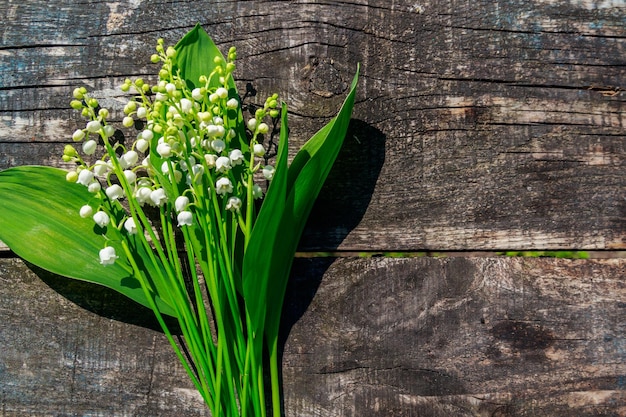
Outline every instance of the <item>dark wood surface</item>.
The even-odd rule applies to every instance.
[[[619,260],[460,258],[366,259],[296,259],[283,317],[285,406],[286,416],[618,416],[626,413],[624,297],[626,264]],[[160,332],[156,331],[150,313],[128,303],[109,292],[29,269],[20,260],[0,259],[0,301],[3,324],[1,334],[1,416],[207,416],[204,407]]]
[[[73,130],[83,123],[68,107],[72,88],[85,84],[120,121],[124,101],[117,88],[127,76],[155,80],[149,58],[157,37],[173,44],[199,21],[223,50],[234,44],[240,53],[237,74],[241,90],[250,82],[259,94],[249,100],[259,102],[275,91],[289,104],[293,151],[337,111],[358,62],[362,72],[352,125],[338,161],[315,208],[301,244],[301,251],[467,251],[464,256],[443,259],[333,258],[297,259],[286,309],[284,368],[286,416],[626,416],[625,260],[569,260],[472,257],[473,251],[552,249],[618,251],[626,248],[626,28],[626,6],[620,1],[405,1],[149,1],[0,1],[0,169],[27,164],[61,165],[59,157]],[[35,272],[0,246],[0,417],[117,416],[208,416],[149,314],[110,293]]]

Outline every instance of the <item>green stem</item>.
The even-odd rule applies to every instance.
[[[280,390],[281,388],[279,374],[278,351],[278,346],[277,339],[275,338],[269,343],[270,367],[270,372],[272,396],[272,403],[273,417],[281,417],[281,401]]]

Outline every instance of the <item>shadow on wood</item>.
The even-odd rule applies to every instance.
[[[161,328],[152,311],[115,291],[106,287],[92,283],[57,275],[24,261],[28,268],[53,290],[78,306],[102,317],[162,332]],[[178,335],[180,331],[175,321],[170,318],[167,322],[173,334]]]
[[[358,226],[369,206],[385,159],[385,149],[386,137],[383,132],[362,120],[352,119],[343,145],[337,159],[313,208],[300,243],[300,249],[308,251],[336,249],[354,228]],[[325,236],[322,242],[316,237]]]

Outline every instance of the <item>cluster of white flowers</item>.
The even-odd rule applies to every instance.
[[[133,212],[133,206],[140,210],[146,204],[160,209],[169,216],[175,217],[177,227],[194,226],[194,215],[208,206],[207,199],[217,198],[222,211],[243,217],[242,209],[250,198],[257,199],[263,197],[263,187],[255,182],[263,178],[269,182],[274,174],[274,168],[264,163],[266,149],[260,139],[271,130],[263,120],[267,117],[278,118],[277,94],[270,97],[244,125],[239,96],[229,90],[231,75],[235,67],[236,49],[230,48],[226,60],[216,57],[214,73],[201,76],[193,88],[175,72],[177,51],[171,47],[165,48],[160,39],[151,61],[162,64],[158,82],[151,86],[141,79],[126,80],[120,89],[125,92],[130,92],[135,95],[124,107],[123,126],[128,129],[141,126],[135,139],[129,147],[114,138],[116,130],[107,120],[109,113],[82,87],[74,90],[71,106],[89,120],[84,128],[75,131],[72,137],[75,142],[82,142],[82,156],[72,144],[65,147],[63,160],[77,163],[77,169],[67,173],[67,180],[84,185],[96,197],[80,209],[80,216],[91,219],[101,228],[112,226],[131,234],[139,233],[142,228]],[[114,263],[117,257],[113,248],[107,245],[100,253],[100,262],[105,265]],[[99,145],[103,145],[103,155],[94,162],[87,162],[87,157],[96,157]],[[127,214],[116,223],[115,215],[121,208]],[[128,198],[130,209],[125,208],[118,202]]]

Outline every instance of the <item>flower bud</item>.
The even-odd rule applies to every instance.
[[[123,110],[125,114],[129,114],[135,111],[137,107],[137,103],[133,100],[131,100],[125,105]]]
[[[228,96],[228,92],[225,88],[221,87],[217,89],[215,93],[221,99],[226,99]]]
[[[82,147],[83,151],[86,155],[92,155],[95,153],[97,146],[97,142],[94,140],[89,140],[85,142],[84,142]]]
[[[78,129],[73,133],[72,137],[74,141],[80,141],[85,137],[85,133],[83,130],[79,129]]]
[[[192,91],[192,98],[197,101],[202,101],[204,97],[204,93],[203,88],[194,88]]]
[[[256,131],[257,124],[257,120],[253,118],[254,119],[250,119],[247,124],[248,129],[254,132]]]
[[[70,103],[70,107],[75,110],[80,110],[83,108],[83,104],[81,101],[77,100],[72,100]]]
[[[136,151],[130,150],[121,156],[119,160],[123,168],[127,168],[132,166],[136,164],[138,160],[138,155]]]
[[[263,145],[259,143],[255,143],[253,147],[253,152],[255,156],[260,157],[264,156],[266,152],[266,151]]]
[[[154,133],[150,130],[148,129],[144,129],[140,134],[142,139],[143,139],[149,142],[150,141],[153,139],[154,135]]]
[[[101,108],[98,112],[99,118],[100,116],[103,120],[108,118],[109,117],[109,113],[108,109],[104,108]]]
[[[100,122],[96,120],[91,120],[93,121],[89,121],[86,126],[86,130],[91,133],[97,133],[102,127],[101,123]]]
[[[75,88],[73,91],[73,97],[78,100],[82,100],[84,97],[84,92],[83,94],[82,88]]]
[[[168,94],[173,95],[176,90],[176,86],[172,83],[167,83],[165,87],[165,90]]]
[[[79,213],[80,217],[85,218],[91,217],[93,213],[93,208],[89,205],[83,205],[80,209]]]
[[[265,123],[260,123],[258,126],[257,131],[262,134],[267,134],[269,131],[269,126]]]
[[[147,109],[144,107],[139,107],[136,112],[137,117],[141,119],[145,118],[147,114]]]
[[[132,117],[128,116],[127,116],[123,118],[122,124],[124,127],[129,128],[133,127],[134,123],[134,119]]]
[[[232,98],[227,101],[226,106],[229,109],[233,110],[238,108],[239,104],[238,100],[236,98]]]
[[[103,128],[103,133],[105,138],[108,138],[114,135],[115,133],[115,128],[111,125],[105,125]]]
[[[69,145],[65,145],[63,153],[63,155],[70,157],[75,157],[77,154],[77,152],[73,146]]]
[[[78,175],[76,171],[69,171],[66,175],[66,179],[68,182],[73,183],[77,182],[78,178]]]
[[[170,145],[166,143],[161,143],[157,146],[156,150],[159,155],[163,158],[167,158],[171,156],[172,152]]]

